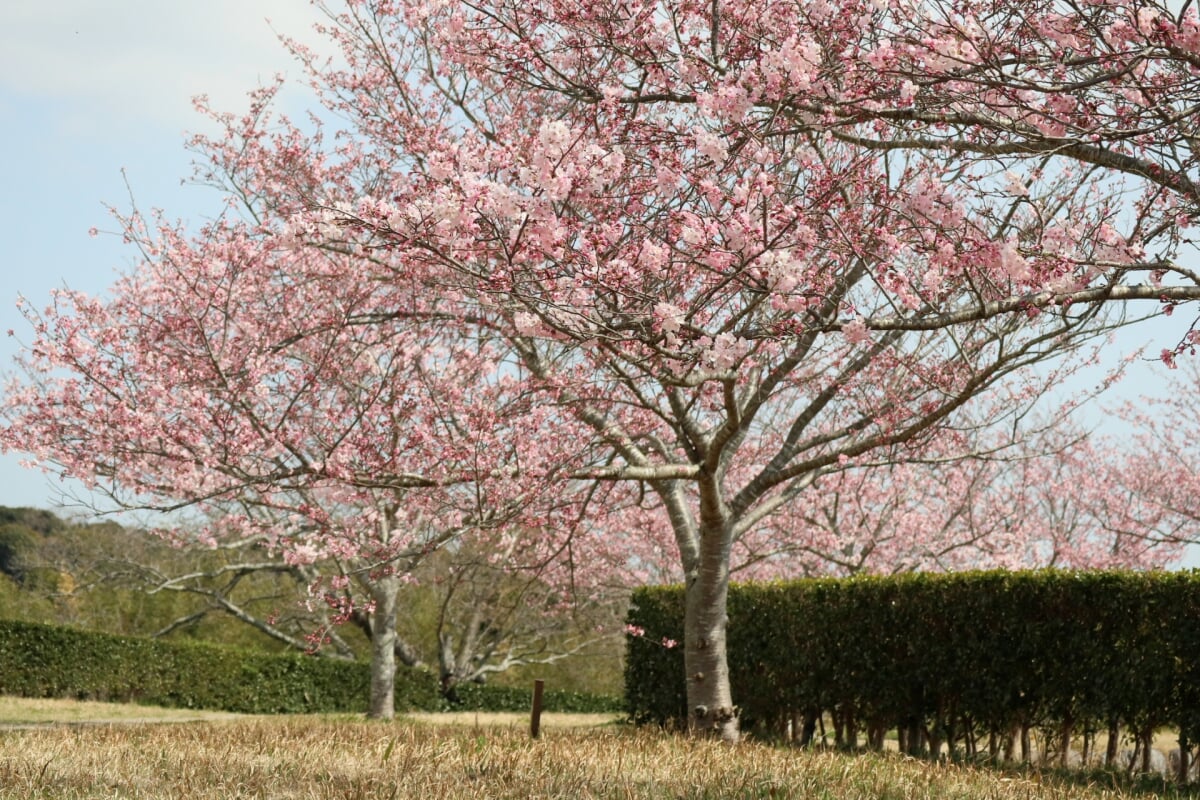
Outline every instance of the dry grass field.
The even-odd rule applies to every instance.
[[[119,712],[95,703],[68,721],[89,723],[0,729],[0,798],[339,798],[731,798],[835,798],[839,800],[921,798],[1115,798],[1147,795],[1093,781],[1090,785],[1060,782],[1048,776],[1008,774],[978,769],[932,765],[895,756],[847,756],[826,752],[804,752],[749,743],[734,747],[624,728],[603,717],[546,716],[541,739],[531,740],[522,715],[457,715],[457,719],[431,716],[386,723],[331,717],[250,717],[185,721],[192,714],[128,707]],[[12,707],[25,701],[4,701],[0,720],[15,721]],[[187,724],[132,723],[150,718]]]
[[[31,699],[0,695],[0,729],[21,726],[51,724],[105,724],[127,722],[182,722],[237,719],[239,715],[223,712],[166,708],[149,706],[56,699]]]

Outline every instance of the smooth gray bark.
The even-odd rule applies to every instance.
[[[686,574],[685,625],[685,663],[690,728],[694,731],[717,736],[728,742],[737,742],[739,735],[737,711],[733,703],[727,660],[727,607],[732,531],[715,482],[702,486],[698,557]]]
[[[391,720],[394,716],[394,690],[396,670],[396,625],[397,599],[400,582],[395,576],[384,576],[373,582],[371,592],[375,606],[372,618],[370,677],[370,694],[368,710],[368,718]]]
[[[709,567],[688,582],[685,612],[685,663],[690,726],[695,731],[712,733],[727,741],[738,741],[737,715],[733,703],[728,673],[726,634],[727,620],[725,614],[728,580],[712,574]]]

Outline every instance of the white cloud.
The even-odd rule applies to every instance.
[[[164,124],[176,129],[194,128],[197,122],[190,98],[206,92],[218,108],[241,110],[247,90],[271,81],[277,71],[300,77],[301,69],[277,38],[276,32],[310,43],[318,42],[311,25],[322,16],[304,0],[119,0],[102,4],[93,0],[4,0],[0,5],[0,92],[68,103],[87,114]]]

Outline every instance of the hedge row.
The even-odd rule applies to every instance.
[[[367,665],[297,655],[269,655],[200,643],[180,643],[110,635],[68,628],[0,620],[0,692],[31,697],[66,697],[178,707],[216,709],[246,713],[365,712],[369,683]],[[437,701],[437,685],[420,674],[398,675],[396,708],[424,708]]]
[[[745,726],[781,730],[831,714],[851,732],[863,730],[881,737],[884,730],[912,730],[916,725],[952,744],[956,736],[1009,735],[1014,729],[1109,730],[1118,723],[1140,733],[1167,725],[1176,726],[1192,742],[1200,741],[1200,573],[1045,572],[992,572],[812,580],[731,586],[728,608],[728,650],[733,694]],[[635,721],[681,724],[687,718],[682,648],[664,648],[663,639],[683,640],[683,588],[652,587],[635,592],[628,622],[646,632],[629,640],[626,680],[628,710]]]
[[[456,700],[451,707],[458,711],[526,712],[530,710],[532,688],[507,687],[469,683],[457,685],[455,689]],[[624,698],[573,691],[546,689],[543,694],[543,710],[558,713],[575,713],[618,714],[625,710]]]
[[[34,697],[60,697],[254,713],[365,712],[369,691],[369,668],[366,663],[317,658],[296,654],[271,655],[202,643],[185,643],[119,636],[48,625],[0,620],[0,694]],[[443,711],[452,707],[440,693],[437,678],[428,672],[400,668],[396,675],[395,704],[397,710]],[[458,688],[460,703],[455,708],[492,711],[529,709],[531,691],[473,685]],[[548,690],[543,707],[549,711],[620,710],[620,699]]]

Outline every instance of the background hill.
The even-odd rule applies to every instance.
[[[245,552],[175,547],[155,534],[109,521],[70,520],[43,509],[0,506],[0,619],[64,625],[122,635],[211,642],[270,652],[293,649],[230,614],[216,598],[233,597],[240,608],[302,639],[311,632],[312,620],[305,608],[308,586],[300,573],[220,570],[243,561]],[[492,678],[499,685],[525,685],[535,677],[546,678],[549,687],[617,695],[621,692],[623,647],[621,637],[610,637],[583,651],[553,664],[516,667]],[[405,588],[397,625],[421,650],[426,662],[437,663],[436,590],[418,582]],[[368,658],[368,640],[353,624],[340,626],[337,632],[356,658]],[[201,575],[188,581],[176,580],[185,575]]]

